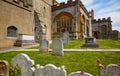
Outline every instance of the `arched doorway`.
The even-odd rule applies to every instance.
[[[94,31],[93,33],[94,37],[98,39],[99,37],[99,32],[98,31]]]

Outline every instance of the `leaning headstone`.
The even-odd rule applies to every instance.
[[[37,67],[35,71],[35,76],[66,76],[66,69],[65,71],[64,66],[60,67],[57,67],[51,64],[47,64],[46,66],[41,66],[37,65]]]
[[[69,42],[69,32],[65,32],[64,31],[63,35],[62,39],[63,37],[63,42],[64,44],[68,44]]]
[[[79,71],[77,72],[73,72],[68,75],[69,76],[94,76],[90,74],[85,72]]]
[[[9,76],[9,63],[6,61],[0,61],[0,76]]]
[[[104,67],[104,66],[100,64],[99,66],[99,70],[100,76],[120,76],[120,66],[115,64],[110,64],[106,67]]]
[[[48,52],[49,47],[49,43],[48,40],[44,39],[40,40],[40,52]]]
[[[59,56],[63,56],[64,55],[63,48],[63,44],[62,40],[58,38],[54,38],[52,42],[52,50],[54,55]]]
[[[20,67],[21,71],[21,76],[34,76],[34,70],[33,72],[34,68],[35,67],[31,67],[34,65],[34,61],[30,59],[28,55],[24,54],[19,54],[17,55],[12,59],[11,63],[13,67]]]

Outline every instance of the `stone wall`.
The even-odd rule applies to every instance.
[[[39,23],[42,27],[39,28],[44,28],[42,29],[46,32],[44,33],[46,38],[49,40],[51,40],[51,23],[52,25],[51,20],[52,22],[51,14],[52,16],[51,8],[52,4],[52,0],[46,1],[48,0],[34,0],[33,3],[33,7],[38,16],[38,17],[40,21]],[[40,27],[38,26],[40,25],[35,25],[35,27]],[[42,30],[37,30],[40,31]]]
[[[93,36],[99,39],[108,39],[112,38],[112,22],[110,17],[106,18],[96,20],[96,19],[92,21],[92,28]]]
[[[5,0],[0,0],[0,37],[1,35],[0,39],[2,42],[0,44],[0,48],[8,47],[9,46],[13,46],[17,38],[18,37],[11,38],[7,37],[7,29],[9,26],[13,26],[17,28],[17,34],[33,34],[33,22],[32,17],[33,19],[32,12],[32,5],[28,6],[29,7],[24,7],[22,2],[16,3],[17,2],[13,2],[13,0],[7,0],[3,1]]]
[[[80,39],[80,36],[85,37],[87,37],[87,28],[89,28],[88,17],[89,19],[89,13],[85,7],[82,3],[81,1],[77,0],[68,0],[66,4],[65,2],[59,3],[59,5],[53,5],[52,8],[52,24],[53,22],[52,27],[52,34],[55,35],[57,33],[59,34],[60,33],[61,33],[61,31],[59,32],[59,30],[56,32],[55,28],[56,29],[57,27],[56,26],[60,23],[59,22],[59,20],[56,19],[59,19],[59,17],[59,15],[63,13],[68,13],[63,16],[65,16],[69,15],[69,13],[72,17],[70,22],[71,22],[70,26],[68,23],[67,25],[67,28],[63,27],[66,26],[66,24],[63,23],[65,22],[67,23],[67,20],[64,20],[68,18],[64,18],[66,17],[60,19],[61,21],[60,22],[63,22],[59,25],[62,25],[59,27],[61,27],[60,29],[68,29],[72,27],[72,28],[71,30],[67,30],[70,34],[70,39]],[[63,15],[61,15],[62,18]],[[57,21],[58,21],[58,23],[57,25]]]

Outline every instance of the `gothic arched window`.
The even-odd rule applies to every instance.
[[[7,29],[7,37],[17,37],[17,28],[13,26],[9,26]]]

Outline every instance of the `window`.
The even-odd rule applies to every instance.
[[[46,7],[42,7],[44,8],[44,14],[46,11]]]
[[[7,28],[7,37],[17,37],[17,28],[13,26],[11,26]]]
[[[107,26],[106,25],[102,25],[102,34],[107,34]]]

